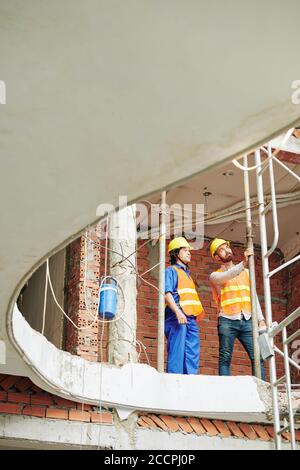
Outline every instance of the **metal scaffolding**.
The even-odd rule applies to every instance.
[[[300,370],[300,366],[290,358],[288,348],[290,343],[300,335],[300,328],[288,337],[287,328],[300,317],[300,306],[274,328],[272,313],[271,287],[270,280],[272,276],[300,259],[300,254],[270,272],[269,265],[269,258],[276,248],[279,240],[279,228],[273,162],[279,165],[300,182],[300,177],[275,156],[278,151],[273,153],[269,142],[267,150],[263,147],[255,151],[255,166],[248,167],[248,156],[244,155],[243,166],[235,160],[232,162],[244,172],[245,209],[246,219],[246,231],[248,248],[253,248],[253,240],[250,199],[249,171],[256,170],[256,187],[257,193],[263,277],[265,312],[267,327],[265,337],[267,341],[269,354],[262,359],[269,359],[270,371],[270,379],[275,443],[276,449],[280,450],[282,446],[282,433],[290,431],[291,449],[296,449],[294,414],[292,399],[292,388],[290,372],[290,365]],[[158,371],[163,372],[164,342],[163,323],[165,302],[164,296],[160,294],[164,291],[164,282],[166,227],[164,208],[166,200],[166,194],[164,191],[161,196],[160,231],[160,241],[159,246],[160,258],[159,287],[160,292],[159,301],[158,364]],[[257,324],[257,314],[256,303],[252,301],[255,374],[259,379],[261,374],[260,361],[259,334]],[[252,255],[249,259],[249,268],[252,299],[256,298],[255,275],[255,269]],[[266,220],[267,212],[271,212],[274,234],[271,246],[268,249],[268,242]],[[282,414],[279,404],[279,386],[285,386],[287,402],[287,413]],[[265,204],[263,175],[264,171],[268,171],[270,188],[270,202]],[[276,363],[276,353],[284,358],[284,375],[277,380]],[[274,343],[274,337],[282,334],[283,352]],[[261,151],[266,152],[266,159],[261,162]]]
[[[300,335],[300,329],[296,330],[289,338],[287,332],[287,327],[300,317],[300,306],[276,327],[272,328],[272,313],[271,290],[270,280],[272,276],[285,268],[300,259],[300,255],[296,256],[292,259],[282,264],[271,272],[269,268],[269,258],[276,248],[279,237],[279,228],[277,212],[275,179],[274,181],[273,160],[284,168],[294,177],[300,182],[300,177],[289,168],[272,153],[271,145],[268,143],[268,151],[262,147],[263,151],[267,153],[267,158],[262,165],[261,158],[261,149],[256,150],[255,155],[256,178],[257,192],[259,207],[259,219],[263,277],[265,308],[265,312],[267,323],[267,339],[269,343],[271,353],[269,357],[270,365],[270,380],[272,395],[273,418],[275,441],[276,449],[280,450],[282,442],[281,437],[284,432],[289,431],[291,440],[291,448],[296,449],[295,434],[294,412],[292,401],[292,390],[290,372],[290,366],[296,367],[300,371],[300,366],[294,361],[289,356],[288,346],[294,339]],[[283,384],[285,385],[287,401],[288,416],[280,416],[280,411],[278,393],[278,386]],[[273,240],[270,248],[268,249],[267,237],[266,214],[271,210],[273,223],[274,235]],[[271,202],[265,206],[263,174],[267,169],[269,173],[269,177],[271,194]],[[283,357],[285,374],[277,380],[276,365],[276,353]],[[283,352],[274,344],[274,338],[280,334],[282,334]]]
[[[253,256],[249,256],[249,274],[250,282],[251,300],[251,304],[252,316],[251,314],[252,326],[253,347],[254,351],[254,373],[257,378],[261,379],[261,374],[260,353],[259,344],[257,340],[258,336],[258,320],[256,298],[255,264]],[[245,202],[246,222],[246,226],[247,248],[253,250],[253,242],[252,219],[251,214],[250,195],[249,172],[245,169],[244,172],[244,184]],[[245,168],[248,168],[248,157],[244,155],[243,162]]]

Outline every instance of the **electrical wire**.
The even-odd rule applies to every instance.
[[[52,284],[51,278],[49,270],[49,258],[48,260],[47,258],[46,263],[47,276],[51,292],[55,303],[60,310],[70,323],[78,330],[85,330],[89,329],[97,322],[98,318],[98,313],[96,312],[93,322],[89,325],[84,327],[80,327],[74,323],[72,319],[68,316],[57,300]]]
[[[47,266],[45,266],[45,283],[44,296],[43,313],[42,327],[41,334],[44,335],[45,323],[46,310],[47,298],[48,283],[47,270]]]
[[[111,319],[101,320],[98,316],[98,310],[100,298],[100,294],[98,297],[98,303],[96,311],[93,322],[89,325],[84,327],[80,327],[74,323],[74,322],[66,313],[57,300],[53,287],[49,270],[49,258],[46,261],[46,273],[50,288],[54,301],[57,306],[70,323],[78,330],[81,331],[89,329],[98,321],[104,323],[111,323],[119,320],[124,314],[126,306],[126,299],[123,288],[119,281],[117,279],[113,278],[117,283],[122,293],[124,300],[124,307],[122,313],[118,317]],[[106,276],[102,278],[100,286],[99,292],[101,292],[102,285],[107,278],[112,278],[112,276]],[[46,293],[46,288],[45,291]]]

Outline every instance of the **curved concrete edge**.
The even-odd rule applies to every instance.
[[[13,313],[11,329],[11,340],[27,365],[27,374],[34,383],[53,394],[80,402],[117,408],[128,414],[136,410],[167,414],[236,420],[248,422],[269,422],[271,399],[269,384],[249,376],[236,376],[228,377],[197,375],[159,374],[157,370],[145,364],[128,364],[120,368],[106,364],[90,362],[79,357],[58,349],[38,332],[32,329],[15,304]]]

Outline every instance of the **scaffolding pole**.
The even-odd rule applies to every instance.
[[[259,218],[261,246],[262,263],[264,287],[265,309],[268,331],[271,327],[272,323],[272,314],[271,293],[269,273],[268,247],[266,226],[263,181],[262,168],[260,150],[255,150],[255,156],[256,172],[257,192],[259,208]],[[273,416],[275,435],[275,443],[277,451],[281,449],[281,439],[279,435],[280,427],[280,420],[278,396],[278,392],[275,355],[270,358],[270,377],[272,393]],[[271,345],[273,348],[273,340],[271,337]],[[274,186],[274,178],[272,183]]]
[[[166,218],[165,214],[166,196],[166,191],[161,192],[160,224],[159,252],[159,289],[158,312],[158,332],[157,355],[157,366],[158,372],[164,372],[164,333],[165,311],[165,294],[164,296],[165,288],[165,262],[166,254],[165,256],[166,234]]]
[[[253,346],[254,350],[254,373],[257,378],[261,379],[260,351],[259,347],[258,338],[258,324],[256,287],[255,272],[255,268],[254,257],[250,255],[249,260],[249,273],[250,281],[251,301],[252,317],[251,315],[252,325]],[[246,224],[246,228],[247,248],[253,250],[253,239],[252,222],[251,215],[250,194],[249,175],[247,170],[244,170],[244,183],[245,205]],[[246,154],[243,158],[243,164],[244,168],[248,168],[248,158]]]

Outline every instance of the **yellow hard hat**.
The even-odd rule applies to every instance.
[[[168,253],[176,249],[185,248],[187,248],[191,250],[193,249],[189,244],[187,240],[183,237],[177,237],[172,240],[171,241],[168,246]]]
[[[230,245],[230,242],[226,240],[222,239],[215,238],[211,243],[210,246],[210,253],[213,258],[217,250],[221,245],[225,244]]]

